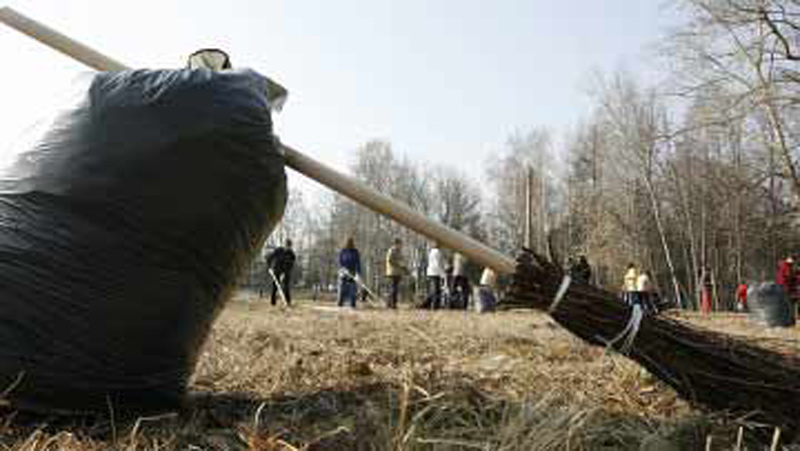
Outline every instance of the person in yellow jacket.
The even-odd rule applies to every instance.
[[[400,238],[395,238],[392,245],[387,252],[386,257],[386,275],[390,282],[390,295],[386,305],[392,309],[396,309],[397,305],[401,279],[408,271],[402,251],[402,242]]]
[[[623,281],[622,291],[623,297],[623,301],[630,306],[633,306],[638,300],[638,294],[637,296],[638,289],[637,284],[639,273],[634,263],[630,263],[627,268]]]

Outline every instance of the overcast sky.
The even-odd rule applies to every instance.
[[[585,92],[593,71],[610,72],[622,67],[637,72],[647,65],[651,46],[674,21],[661,0],[301,0],[156,1],[0,0],[0,6],[8,5],[79,40],[131,66],[157,68],[182,66],[188,54],[201,47],[220,47],[229,52],[236,66],[249,66],[278,80],[290,90],[290,100],[276,120],[276,131],[284,141],[341,170],[353,159],[353,149],[371,138],[390,139],[396,150],[419,162],[448,163],[472,175],[480,176],[487,157],[501,148],[511,133],[546,125],[562,133],[586,115],[589,102]],[[0,88],[0,149],[7,149],[52,103],[85,68],[6,27],[0,26],[0,55],[3,61]],[[297,185],[298,175],[289,179]]]

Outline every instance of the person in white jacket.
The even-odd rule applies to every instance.
[[[427,289],[428,295],[425,303],[425,307],[437,309],[441,306],[442,296],[442,283],[445,278],[445,262],[439,244],[435,243],[429,251],[428,256],[427,269],[427,273],[428,284]]]
[[[484,270],[480,279],[479,287],[476,289],[475,304],[475,309],[477,313],[482,313],[495,311],[497,303],[494,291],[497,284],[497,274],[492,269],[487,267]]]

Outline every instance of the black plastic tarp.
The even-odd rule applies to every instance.
[[[263,76],[248,70],[216,72],[201,70],[142,70],[95,74],[79,95],[30,146],[19,150],[15,162],[0,172],[0,393],[9,388],[6,398],[14,407],[52,411],[148,411],[170,409],[180,403],[209,328],[256,251],[283,214],[286,198],[284,162],[271,133],[271,121]]]

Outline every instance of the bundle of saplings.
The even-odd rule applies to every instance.
[[[71,412],[94,411],[139,412],[172,409],[181,403],[200,350],[215,318],[231,294],[240,275],[282,215],[287,198],[283,158],[272,135],[265,77],[251,71],[186,70],[128,71],[95,74],[80,94],[29,147],[17,150],[16,160],[0,172],[0,391],[3,403],[22,409]]]
[[[758,424],[781,428],[782,436],[792,441],[800,432],[800,355],[792,344],[766,347],[751,339],[706,329],[670,317],[643,314],[641,308],[629,306],[620,301],[618,295],[581,281],[570,282],[559,265],[529,250],[524,250],[519,256],[509,295],[517,306],[526,306],[547,312],[558,323],[590,344],[619,351],[642,366],[692,404],[745,419],[752,425]]]

